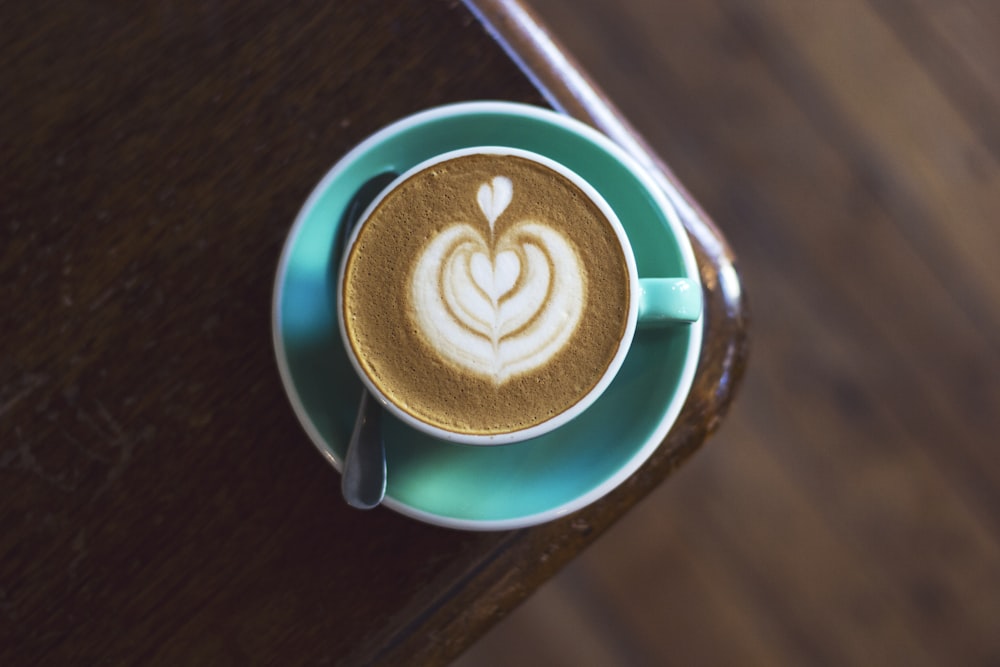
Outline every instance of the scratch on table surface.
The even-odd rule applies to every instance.
[[[28,374],[23,377],[24,386],[20,390],[0,405],[0,418],[1,418],[35,390],[45,384],[46,378],[39,374]]]
[[[113,448],[114,453],[112,457],[102,459],[110,466],[103,483],[94,494],[93,498],[97,498],[102,494],[116,481],[123,475],[132,457],[137,440],[131,437],[102,402],[95,399],[96,408],[95,412],[96,418],[82,410],[78,412],[79,419],[88,424],[101,439]],[[95,456],[99,456],[95,452],[89,452]]]
[[[71,476],[64,472],[60,474],[47,471],[37,458],[33,450],[35,442],[25,438],[22,429],[18,427],[13,430],[17,444],[16,448],[7,451],[0,461],[0,469],[19,470],[33,474],[39,479],[50,484],[61,491],[72,492],[77,489],[80,477],[79,472]]]
[[[69,493],[80,491],[84,480],[93,479],[92,472],[99,472],[98,479],[104,478],[89,497],[95,500],[123,476],[133,457],[135,448],[139,440],[149,437],[152,432],[148,427],[137,437],[130,436],[121,422],[100,400],[90,399],[90,410],[80,407],[76,409],[77,426],[47,433],[19,425],[14,427],[4,449],[0,453],[0,470],[22,471],[62,492]],[[46,383],[41,376],[27,376],[22,387],[0,406],[0,416],[12,410],[16,405],[29,397],[32,391]],[[70,406],[77,404],[77,392],[71,387],[64,397]],[[58,453],[57,449],[70,447],[76,452],[69,459]]]
[[[67,570],[71,577],[76,577],[78,571],[79,565],[89,554],[85,532],[82,527],[73,540],[71,547],[74,555],[68,566]]]
[[[89,305],[89,310],[92,312],[96,311],[103,307],[108,300],[115,294],[116,288],[111,287],[102,291]]]

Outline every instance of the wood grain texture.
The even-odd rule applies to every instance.
[[[727,247],[702,215],[686,221],[696,239],[709,302],[707,348],[692,400],[668,442],[648,465],[604,501],[559,522],[511,533],[475,534],[432,528],[385,511],[354,512],[339,498],[339,480],[308,443],[281,390],[269,339],[271,285],[284,237],[303,199],[330,165],[363,137],[399,117],[435,104],[497,97],[545,105],[547,99],[462,3],[391,0],[367,3],[155,3],[131,5],[42,1],[4,9],[0,29],[0,632],[0,664],[441,664],[450,660],[650,492],[718,426],[743,368],[746,330],[736,273],[720,286],[717,269],[730,261]]]
[[[1000,57],[996,37],[1000,11],[994,2],[856,1],[802,3],[795,0],[678,2],[533,0],[533,6],[715,219],[733,246],[754,304],[753,355],[740,397],[718,436],[681,471],[455,664],[462,667],[481,665],[1000,665],[1000,455],[1000,282],[995,258],[1000,247],[1000,95]],[[572,644],[586,636],[581,653]]]

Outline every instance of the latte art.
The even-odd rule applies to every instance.
[[[509,228],[492,244],[470,224],[457,224],[447,228],[427,245],[417,263],[411,283],[412,311],[427,344],[448,361],[468,371],[487,377],[499,385],[514,376],[542,367],[563,348],[578,327],[586,302],[584,269],[571,243],[560,232],[535,221],[520,221]]]
[[[341,330],[359,373],[401,414],[458,437],[504,436],[545,424],[573,410],[595,390],[619,354],[628,325],[631,297],[630,273],[620,237],[602,207],[570,177],[526,155],[482,152],[451,156],[411,170],[374,203],[347,250],[341,274]]]

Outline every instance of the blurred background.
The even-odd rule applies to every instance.
[[[738,254],[753,312],[751,365],[735,406],[718,434],[678,473],[455,663],[460,667],[519,665],[1000,665],[1000,119],[1000,2],[936,0],[531,0],[530,4],[716,220]]]

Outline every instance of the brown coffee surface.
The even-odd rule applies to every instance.
[[[345,262],[342,304],[348,340],[368,377],[392,402],[420,421],[461,434],[497,434],[521,430],[542,423],[570,408],[595,387],[616,354],[628,320],[629,277],[619,240],[603,213],[572,181],[543,165],[518,156],[475,154],[444,161],[409,177],[380,202],[364,224]],[[532,289],[554,306],[521,320],[501,315],[513,296]],[[423,292],[445,295],[423,319],[415,311],[413,280],[422,261],[435,280]],[[573,255],[583,271],[560,282],[553,273],[545,292],[531,287],[530,276],[547,276],[566,264],[558,258]],[[427,259],[433,242],[450,233],[462,236],[465,244],[437,242],[446,257],[454,257],[451,273]],[[543,349],[535,340],[547,341],[544,354],[523,368],[523,350]],[[573,285],[583,290],[583,300],[567,297],[558,305],[555,292],[571,294]],[[554,230],[559,244],[531,234],[531,229]],[[480,347],[468,351],[447,341],[470,340]],[[476,276],[471,285],[461,286],[456,276]],[[489,290],[494,283],[509,291],[498,297]],[[504,261],[514,262],[518,270],[501,271]],[[442,322],[442,334],[433,333],[436,322]],[[505,196],[504,181],[510,184],[509,202]],[[479,304],[479,310],[465,308],[466,303]],[[492,225],[488,217],[499,212]]]

